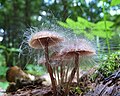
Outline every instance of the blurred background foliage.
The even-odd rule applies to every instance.
[[[30,61],[29,56],[23,56],[19,58],[18,59],[18,55],[22,50],[19,49],[23,40],[24,40],[23,35],[27,28],[36,27],[38,27],[44,24],[49,25],[56,24],[56,25],[64,27],[64,28],[72,30],[75,34],[83,36],[88,39],[94,41],[97,47],[98,51],[98,55],[101,56],[102,60],[104,60],[105,56],[105,54],[109,53],[109,55],[114,52],[120,50],[120,1],[118,0],[0,0],[0,70],[2,70],[0,73],[0,78],[1,78],[5,77],[5,73],[8,67],[16,65],[20,66],[23,68],[25,67],[28,60],[29,58],[29,65],[25,68],[27,69],[29,73],[36,73],[41,74],[45,71],[43,69],[42,73],[36,72],[37,70],[41,70],[41,66],[37,67],[33,65],[32,66],[34,57]],[[106,61],[108,65],[111,64],[112,61],[110,59],[110,63]],[[102,71],[103,67],[101,67]],[[109,73],[105,74],[108,75]],[[27,54],[27,49],[26,52]],[[109,69],[112,70],[114,69]]]

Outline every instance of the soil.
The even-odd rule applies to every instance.
[[[111,75],[110,77],[106,78],[102,81],[97,84],[93,83],[90,82],[89,77],[87,74],[84,75],[80,78],[79,83],[80,84],[73,82],[71,83],[70,92],[69,91],[69,96],[120,96],[120,70],[118,70],[118,71]],[[20,81],[18,80],[16,84],[10,84],[7,90],[6,91],[6,92],[7,96],[53,96],[53,91],[51,86],[47,86],[41,83],[45,80],[43,80],[39,78],[34,81]],[[64,86],[67,84],[65,83],[64,82],[63,87],[57,86],[57,96],[63,96],[64,92]],[[2,95],[5,96],[6,96],[6,95]]]

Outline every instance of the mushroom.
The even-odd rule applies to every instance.
[[[63,80],[65,72],[64,68],[65,70],[65,65],[63,65],[64,61],[65,61],[68,59],[62,60],[62,58],[57,55],[59,53],[55,52],[51,54],[49,60],[50,63],[52,68],[53,68],[54,74],[56,79],[57,78],[58,79],[58,83],[59,85],[62,84],[64,79]],[[43,56],[38,60],[38,64],[45,64],[45,62],[46,62],[44,57]],[[60,68],[60,75],[59,72],[59,66]],[[60,80],[61,77],[61,82]]]
[[[53,88],[54,94],[55,96],[56,92],[56,80],[53,75],[53,71],[51,65],[49,63],[49,58],[48,47],[53,46],[62,41],[63,39],[60,35],[55,33],[56,32],[46,31],[41,31],[39,32],[38,32],[32,35],[32,36],[29,41],[29,46],[33,47],[31,48],[39,49],[44,48],[45,52],[45,61],[46,59],[45,65],[50,76]]]
[[[58,84],[60,81],[58,71],[58,67],[60,64],[60,60],[56,59],[58,60],[53,59],[51,55],[49,59],[49,64],[50,62],[52,69],[53,67],[53,71],[55,78],[58,78]],[[45,57],[42,56],[38,61],[38,64],[43,64],[44,66],[46,62]],[[53,52],[52,56],[54,54]],[[56,73],[56,71],[57,71],[57,72]]]
[[[76,39],[76,42],[74,39],[72,44],[70,41],[70,44],[66,47],[62,49],[59,53],[59,55],[63,58],[75,58],[75,62],[74,60],[75,64],[74,67],[72,71],[69,79],[65,90],[65,94],[64,95],[66,96],[68,94],[69,90],[69,86],[73,79],[75,75],[75,74],[77,70],[77,83],[79,79],[79,57],[82,56],[91,56],[95,54],[95,50],[90,46],[90,42],[89,44],[85,39]]]
[[[60,81],[59,79],[59,76],[60,76],[61,82],[59,82],[60,85],[62,85],[64,81],[66,82],[67,81],[67,74],[69,70],[70,64],[68,65],[69,62],[72,62],[70,61],[71,58],[67,57],[64,58],[57,52],[51,55],[51,59],[52,61],[58,61],[59,63],[56,64],[54,67],[56,67],[57,68],[60,67],[60,75],[59,74],[57,74],[58,75],[58,81]],[[67,64],[67,69],[65,73],[65,68]],[[58,72],[57,73],[58,73]]]
[[[53,46],[62,41],[63,41],[63,38],[60,36],[58,36],[60,35],[54,32],[48,31],[40,31],[42,32],[38,32],[34,34],[33,35],[32,37],[29,41],[29,46],[33,47],[31,48],[39,49],[46,46],[48,47],[49,46]]]

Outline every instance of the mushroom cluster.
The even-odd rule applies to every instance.
[[[70,83],[72,83],[74,77],[77,72],[77,83],[79,80],[79,66],[80,62],[79,61],[81,57],[86,56],[91,56],[95,55],[95,51],[91,45],[85,39],[81,39],[77,38],[76,39],[71,41],[69,40],[65,40],[64,37],[61,36],[57,33],[50,31],[39,31],[41,32],[37,32],[31,35],[31,38],[30,38],[28,43],[30,47],[37,49],[44,49],[44,57],[43,57],[37,62],[42,63],[44,63],[50,76],[53,89],[54,95],[55,96],[57,95],[57,84],[58,84],[63,87],[62,85],[63,83],[67,83],[64,89],[64,96],[65,96],[69,93],[69,89]],[[59,51],[52,52],[54,53],[50,55],[49,52],[49,47],[59,46],[60,43],[62,43],[62,49],[61,47]],[[71,67],[72,70],[70,75],[68,77],[68,71],[70,67],[70,63],[72,66]],[[67,46],[64,46],[64,45],[66,41],[68,42]],[[72,64],[71,63],[71,61],[75,61]]]

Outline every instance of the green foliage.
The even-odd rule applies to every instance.
[[[10,62],[14,62],[11,64],[13,65],[17,64],[16,63],[14,59],[14,54],[20,52],[20,50],[16,48],[7,48],[6,46],[0,45],[0,78],[5,78],[7,69],[8,69],[7,66],[8,65],[10,65],[6,63]],[[15,64],[13,64],[13,63],[14,63]]]
[[[76,22],[69,18],[66,19],[66,23],[59,21],[58,20],[58,24],[66,28],[72,29],[75,34],[79,35],[83,35],[88,38],[90,39],[94,39],[95,35],[96,36],[103,38],[107,38],[106,35],[106,30],[108,33],[108,38],[111,38],[114,34],[111,29],[111,25],[112,27],[114,23],[110,21],[106,21],[107,29],[105,27],[104,21],[100,21],[96,23],[89,22],[89,21],[81,17],[78,17]]]
[[[66,28],[72,29],[75,34],[80,35],[82,34],[83,35],[89,38],[89,39],[93,39],[94,38],[93,34],[91,34],[92,27],[94,26],[94,23],[92,23],[81,17],[78,17],[77,20],[77,22],[76,22],[69,18],[66,19],[66,23],[58,21],[60,22],[58,22],[59,24],[60,25]]]
[[[16,48],[11,47],[13,48],[9,48],[3,45],[0,45],[0,49],[4,51],[15,52],[20,52],[20,49]]]
[[[105,63],[104,61],[100,66],[99,71],[101,74],[104,74],[102,75],[106,77],[112,74],[113,72],[119,68],[120,68],[120,51],[119,51],[117,52],[116,52],[112,54],[105,59]]]
[[[7,66],[9,66],[10,62],[11,63],[10,67],[11,65],[15,65],[17,60],[14,59],[16,54],[18,54],[21,50],[17,48],[9,48],[3,45],[0,45],[0,54],[1,52],[0,59],[0,65],[2,61],[2,65]]]
[[[29,73],[33,75],[38,75],[39,76],[44,74],[45,73],[45,69],[41,66],[36,65],[36,66],[33,64],[29,64],[26,66],[27,72],[28,73]]]
[[[96,79],[99,80],[97,82],[101,82],[99,81],[104,79],[102,78],[105,78],[109,76],[113,73],[120,68],[120,51],[113,53],[110,55],[106,55],[108,56],[104,55],[103,57],[103,61],[102,59],[103,63],[102,61],[99,67],[98,67],[96,72],[93,74],[92,74],[90,78],[92,82],[96,82]]]
[[[3,89],[7,89],[7,88],[9,84],[8,82],[0,82],[0,87]],[[1,96],[1,93],[0,95]]]
[[[105,28],[104,21],[100,21],[96,24],[96,28],[99,29],[103,29],[104,31]],[[106,21],[107,26],[107,30],[110,30],[110,27],[113,26],[114,23],[110,21]]]
[[[84,92],[79,88],[81,87],[73,87],[71,90],[76,94],[82,94]]]
[[[7,47],[0,45],[0,78],[4,78],[6,75],[7,68],[6,65],[5,56],[1,53],[3,53],[5,48]],[[2,48],[2,49],[1,50],[1,48]]]
[[[120,4],[120,0],[112,0],[111,2],[111,6],[115,6]]]
[[[5,66],[0,66],[0,77],[2,78],[6,76],[6,72],[8,68]]]
[[[111,29],[111,25],[112,27],[114,23],[110,21],[106,21],[107,28],[105,28],[105,26],[104,21],[101,21],[97,22],[93,30],[92,30],[94,35],[102,38],[107,38],[106,35],[106,31],[108,34],[108,38],[112,38],[112,37],[114,34]]]
[[[81,94],[82,92],[80,88],[81,87],[76,87],[75,89],[76,93]]]
[[[5,58],[1,53],[0,56],[0,66],[5,65]]]

